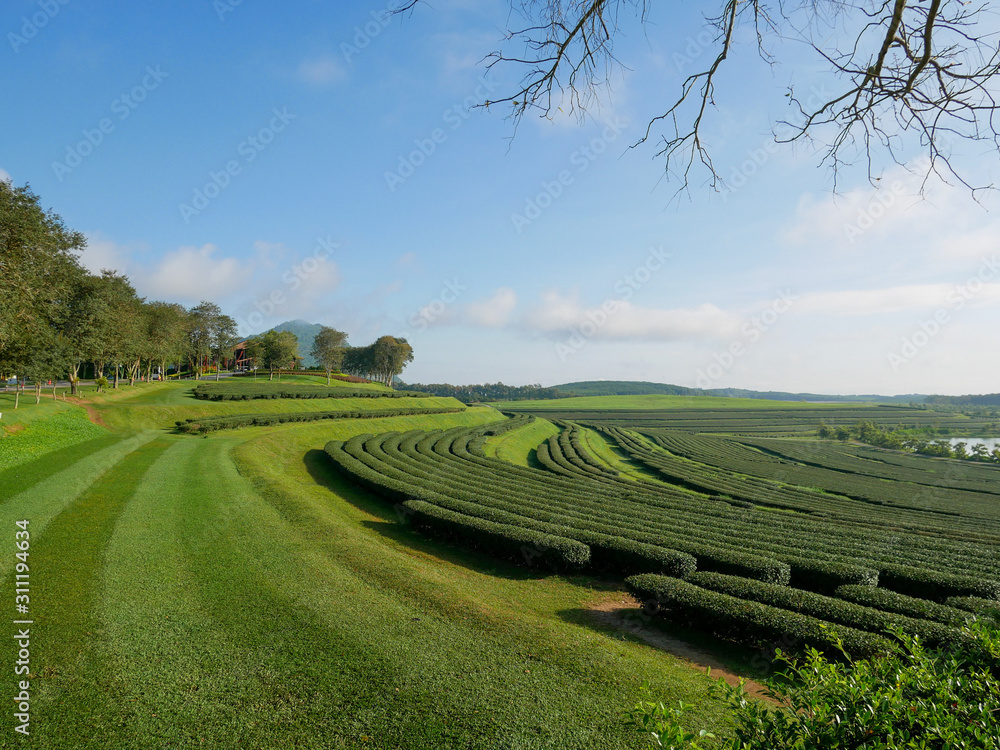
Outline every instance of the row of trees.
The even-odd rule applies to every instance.
[[[455,385],[447,384],[400,384],[400,389],[431,393],[437,396],[453,397],[465,403],[501,401],[555,399],[573,397],[578,394],[540,385],[511,386],[498,382],[494,384]]]
[[[378,339],[370,346],[343,348],[341,352],[340,366],[343,372],[378,382],[392,388],[394,379],[400,374],[407,364],[413,361],[413,349],[406,339],[385,335]],[[322,362],[323,358],[314,350],[314,355]]]
[[[81,233],[69,230],[58,215],[43,209],[28,186],[16,187],[8,181],[0,181],[0,376],[32,381],[39,401],[43,382],[67,378],[75,396],[84,366],[92,364],[94,377],[101,383],[107,375],[116,389],[123,376],[131,382],[150,379],[155,369],[165,376],[171,364],[177,373],[185,367],[199,378],[213,364],[217,374],[229,362],[240,339],[236,322],[208,300],[188,309],[176,303],[141,299],[127,277],[109,269],[93,275],[78,263],[87,242]],[[347,334],[325,327],[315,341],[313,351],[329,374],[350,363],[350,372],[389,384],[414,357],[407,341],[385,335],[369,347],[346,348]],[[298,343],[294,333],[270,331],[247,342],[246,357],[272,373],[297,365]]]
[[[846,426],[830,427],[820,422],[817,434],[821,437],[846,441],[854,438],[866,444],[889,449],[909,451],[924,455],[984,462],[1000,463],[1000,446],[990,451],[983,443],[978,443],[969,448],[967,443],[960,441],[953,445],[947,440],[929,440],[910,433],[903,428],[889,429],[870,421],[860,421],[851,427]]]

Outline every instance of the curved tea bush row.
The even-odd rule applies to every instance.
[[[200,384],[191,391],[195,397],[202,400],[221,401],[269,399],[388,398],[423,398],[432,396],[428,393],[405,391],[386,391],[366,389],[354,389],[341,386],[334,386],[286,384],[264,382],[258,383],[247,382]]]
[[[528,566],[539,566],[558,571],[578,570],[590,561],[590,548],[574,540],[489,521],[449,510],[423,500],[408,500],[403,505],[405,514],[412,525],[425,532],[476,549],[480,549],[492,555]]]
[[[951,597],[946,600],[946,605],[952,607],[966,611],[973,614],[989,617],[1000,622],[1000,601],[993,599],[986,599],[979,597]]]
[[[906,595],[940,601],[944,601],[951,597],[977,597],[993,600],[1000,600],[1000,582],[976,577],[922,569],[917,569],[903,565],[883,565],[881,569],[881,582],[884,587]]]
[[[908,596],[884,589],[865,586],[845,585],[836,589],[834,595],[839,598],[865,606],[910,617],[930,620],[954,626],[960,626],[970,618],[970,613],[958,607],[940,604],[923,599]]]
[[[382,443],[391,442],[398,447],[404,441],[400,435],[359,436],[346,442],[334,441],[326,445],[326,452],[340,470],[392,502],[404,502],[410,495],[418,495],[444,507],[489,520],[573,538],[590,545],[595,567],[603,571],[626,574],[649,570],[682,574],[687,573],[690,558],[694,558],[700,566],[757,577],[770,581],[787,582],[790,574],[786,564],[726,547],[723,539],[710,545],[693,542],[683,534],[631,532],[619,525],[605,522],[601,511],[589,516],[584,512],[589,506],[574,496],[562,507],[552,503],[558,490],[546,479],[544,489],[551,499],[547,509],[536,506],[529,497],[538,489],[512,488],[504,481],[499,488],[488,477],[461,475],[449,480],[439,472],[425,472],[448,454],[436,453],[447,440],[432,433],[428,442],[435,446],[405,471],[399,471],[400,454],[393,461],[382,449]],[[484,461],[506,471],[521,468],[491,459],[481,459],[468,453],[470,459]]]
[[[636,530],[630,536],[683,550],[679,545],[703,541],[716,550],[753,549],[789,559],[789,564],[804,566],[819,560],[833,564],[863,562],[869,554],[838,532],[840,526],[829,521],[809,520],[785,514],[756,517],[756,513],[735,512],[719,502],[706,505],[705,500],[661,486],[629,483],[586,480],[552,475],[470,455],[463,455],[462,441],[455,439],[457,434],[429,434],[416,445],[419,457],[394,456],[395,461],[410,461],[399,473],[404,480],[413,481],[412,473],[422,473],[422,480],[434,483],[452,475],[457,492],[468,490],[470,482],[485,488],[495,481],[497,502],[513,502],[523,515],[526,511],[549,519],[553,513],[545,509],[557,506],[564,515],[605,522],[598,530],[621,534],[622,525]],[[927,564],[939,564],[956,551],[953,544],[924,537],[901,537],[901,550],[885,552],[878,560],[922,560],[926,548]],[[992,558],[977,565],[985,572],[997,567]],[[882,526],[872,543],[880,547],[887,528]],[[976,566],[971,558],[960,556],[959,568]],[[387,458],[380,455],[374,466],[384,470]],[[510,483],[527,482],[532,486],[514,490]],[[478,468],[470,467],[456,457],[481,464]],[[741,528],[752,534],[741,543]],[[531,496],[544,498],[544,502],[530,503]],[[434,465],[425,464],[424,454],[434,461]],[[878,569],[874,559],[865,566]],[[837,550],[843,559],[824,549]],[[858,582],[848,576],[843,583]]]
[[[793,647],[795,651],[811,647],[834,654],[834,635],[841,640],[846,651],[856,658],[870,657],[889,651],[889,641],[882,636],[799,613],[700,587],[683,580],[651,574],[628,577],[626,585],[631,594],[649,610],[676,623],[708,631],[719,637],[752,646],[770,649],[779,641],[785,648]]]
[[[958,636],[959,630],[941,623],[887,612],[843,600],[789,587],[777,586],[747,579],[707,572],[698,572],[687,578],[688,582],[705,589],[814,617],[818,619],[872,632],[885,632],[892,628],[899,628],[912,635],[919,635],[926,644],[932,647],[951,645]]]
[[[982,484],[957,487],[938,486],[939,476],[925,471],[907,470],[867,460],[854,459],[856,471],[846,469],[844,456],[826,448],[826,441],[761,440],[749,441],[706,436],[694,436],[674,431],[651,430],[643,432],[670,453],[714,468],[790,484],[821,489],[860,501],[920,511],[954,514],[960,510],[962,515],[985,518],[995,522],[1000,516],[993,508],[997,505],[995,495],[981,493]],[[878,475],[872,465],[885,467],[884,473]],[[993,480],[993,485],[1000,485],[1000,469]]]
[[[1000,543],[1000,535],[990,532],[992,526],[981,518],[964,517],[960,512],[946,512],[898,507],[892,504],[859,499],[788,485],[774,481],[741,474],[675,457],[626,430],[605,427],[604,432],[635,460],[659,472],[667,481],[695,491],[738,499],[769,507],[821,515],[854,524],[870,523],[884,528],[888,520],[893,525],[925,534],[929,532],[952,538]]]
[[[251,426],[270,426],[284,423],[317,421],[327,419],[368,419],[403,416],[453,413],[464,412],[465,408],[453,407],[417,409],[412,408],[357,411],[339,411],[305,412],[278,414],[261,414],[233,415],[214,417],[193,418],[176,422],[178,430],[183,433],[207,433],[224,429],[230,429]]]
[[[709,571],[806,589],[827,594],[845,584],[874,586],[883,567],[914,581],[927,581],[939,572],[951,578],[937,580],[957,591],[992,585],[983,581],[997,569],[997,550],[927,534],[915,534],[893,526],[740,508],[658,483],[637,482],[572,472],[560,466],[564,474],[512,465],[483,455],[477,448],[494,425],[441,431],[365,435],[327,445],[327,453],[342,472],[397,505],[417,498],[465,518],[486,521],[494,531],[520,530],[577,542],[590,548],[587,569],[627,575],[650,572],[683,578]],[[512,557],[502,534],[496,543],[498,556]],[[854,623],[874,627],[885,623],[885,615]],[[829,606],[852,607],[849,601],[818,597]],[[532,550],[519,550],[526,565],[532,563]],[[482,537],[476,546],[488,552],[492,543]],[[896,547],[884,544],[888,534],[895,536]],[[901,564],[913,566],[908,570],[897,570]],[[788,594],[801,598],[805,590]]]

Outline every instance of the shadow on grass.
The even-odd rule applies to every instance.
[[[565,622],[580,626],[615,639],[647,645],[683,658],[701,666],[719,667],[735,675],[761,682],[775,672],[774,649],[788,650],[788,644],[776,643],[768,648],[754,648],[718,638],[703,631],[675,624],[660,617],[647,614],[636,603],[625,603],[620,606],[599,609],[579,608],[560,610],[555,614]],[[629,602],[630,596],[624,592],[621,584],[610,583],[608,590],[621,592],[624,600]]]
[[[325,451],[315,449],[307,452],[304,457],[305,467],[315,482],[346,500],[355,507],[380,520],[362,521],[361,525],[385,538],[406,546],[412,550],[476,572],[510,580],[540,580],[551,576],[551,572],[520,567],[474,550],[466,549],[439,541],[418,533],[402,521],[395,509],[390,503],[359,487],[343,477],[333,467]]]

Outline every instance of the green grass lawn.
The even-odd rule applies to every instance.
[[[549,421],[542,419],[536,419],[533,423],[526,427],[509,431],[497,436],[488,439],[485,448],[485,453],[489,456],[493,456],[520,466],[538,466],[535,451],[538,445],[546,440],[551,436],[559,434],[559,429]]]
[[[489,423],[502,417],[488,406],[461,413],[240,429],[201,438],[173,434],[163,428],[179,414],[228,406],[191,400],[183,384],[154,384],[91,399],[109,430],[57,450],[58,460],[28,459],[0,474],[0,533],[0,575],[12,593],[14,521],[28,518],[31,532],[32,748],[89,748],[644,748],[647,741],[621,718],[648,679],[660,697],[698,704],[690,723],[724,728],[725,708],[707,695],[709,680],[701,672],[628,636],[600,629],[586,611],[592,602],[616,595],[616,589],[584,578],[544,576],[424,539],[399,522],[390,508],[338,477],[321,449],[327,441],[357,434]],[[525,456],[524,447],[554,427],[543,422],[517,441],[506,441],[505,456]],[[10,710],[0,720],[0,746],[13,746]],[[58,413],[83,410],[65,407],[35,414],[39,424]],[[6,637],[0,658],[12,665],[14,641]],[[290,410],[291,402],[264,402],[259,406]],[[449,399],[413,399],[427,406]]]

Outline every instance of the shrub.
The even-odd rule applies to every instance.
[[[878,585],[879,572],[873,569],[857,565],[796,557],[784,557],[791,567],[790,586],[822,593],[832,593],[837,587],[845,585],[856,585],[873,587]]]
[[[890,643],[882,636],[823,621],[813,617],[701,588],[685,581],[652,574],[646,574],[626,578],[627,589],[643,604],[657,613],[681,624],[708,630],[716,636],[753,646],[767,645],[790,638],[802,648],[812,647],[835,652],[838,638],[844,643],[849,653],[860,656],[868,656],[887,651]]]
[[[588,539],[591,551],[591,562],[594,568],[603,572],[612,572],[622,574],[656,573],[679,578],[683,578],[695,572],[697,566],[696,559],[690,554],[627,539],[607,536],[602,539]],[[600,538],[605,535],[593,535]]]
[[[1000,599],[1000,585],[997,581],[975,577],[958,575],[898,565],[882,566],[880,574],[881,585],[896,592],[916,597],[930,599],[936,601],[943,601],[950,597],[964,597],[971,596],[989,599]]]
[[[579,569],[589,561],[590,549],[580,542],[566,538],[498,523],[452,511],[422,500],[409,500],[404,503],[410,523],[417,528],[435,535],[529,567],[539,566],[559,571]]]
[[[887,654],[875,659],[855,660],[841,648],[842,662],[833,661],[811,648],[801,660],[778,654],[778,661],[788,668],[768,678],[767,688],[779,705],[749,700],[742,684],[732,687],[720,680],[712,689],[728,701],[734,717],[734,736],[720,745],[725,750],[827,750],[831,748],[886,750],[1000,750],[1000,713],[997,709],[997,697],[1000,693],[1000,630],[977,623],[963,629],[965,647],[957,656],[927,649],[919,638],[898,633]],[[682,711],[655,711],[657,704],[646,700],[630,712],[631,720],[646,731],[662,723],[678,741],[688,743],[696,738],[681,727]],[[676,749],[692,750],[696,744],[673,744]]]
[[[893,612],[911,617],[932,620],[955,626],[963,625],[969,618],[969,614],[952,604],[945,605],[883,589],[867,586],[845,585],[836,589],[834,595],[840,598],[887,612]]]

